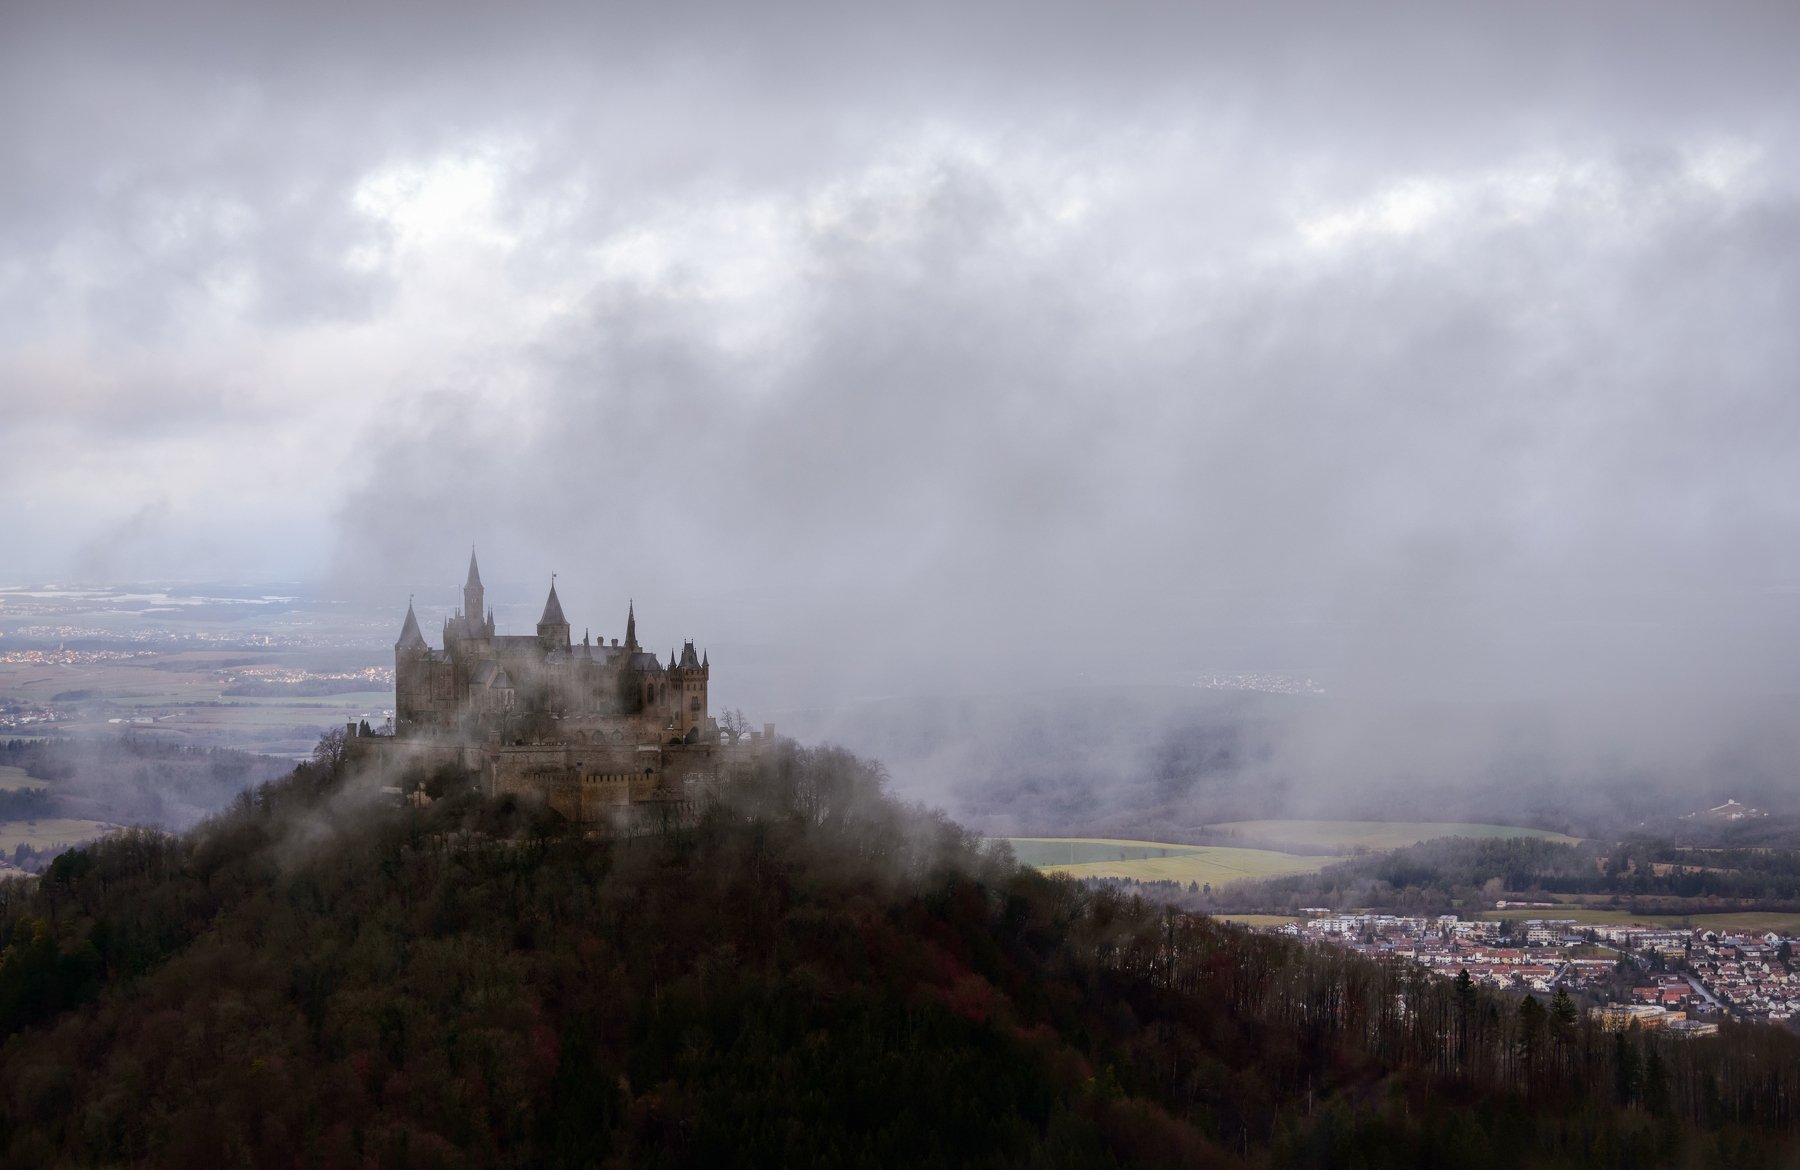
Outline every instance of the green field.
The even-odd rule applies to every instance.
[[[29,777],[24,770],[15,766],[0,766],[0,791],[14,791],[29,788],[47,787],[48,782],[40,779]]]
[[[40,735],[151,735],[201,746],[225,746],[290,756],[309,753],[320,733],[365,714],[375,723],[382,722],[379,713],[394,706],[393,690],[378,688],[323,695],[222,696],[215,668],[220,652],[183,651],[150,658],[46,667],[38,664],[0,664],[0,697],[57,707],[74,716],[47,728]],[[271,664],[300,660],[303,656],[269,652],[250,655]],[[90,692],[85,699],[67,704],[54,702],[55,695],[73,691]],[[152,725],[129,725],[109,720],[153,716]]]
[[[1336,859],[1283,853],[1269,850],[1110,839],[1040,838],[1008,839],[1018,860],[1046,872],[1065,874],[1075,878],[1112,877],[1146,881],[1174,880],[1182,883],[1221,884],[1239,880],[1314,872]]]
[[[116,826],[103,822],[71,818],[43,818],[32,822],[0,822],[0,851],[10,856],[21,841],[35,849],[44,849],[59,845],[73,845],[93,839]]]
[[[1773,931],[1790,935],[1800,935],[1800,914],[1782,911],[1749,911],[1685,914],[1635,914],[1627,910],[1570,904],[1553,908],[1510,909],[1505,911],[1484,911],[1474,916],[1486,920],[1542,918],[1547,919],[1572,919],[1583,925],[1638,925],[1654,927],[1705,928],[1721,932],[1750,930],[1758,932]]]
[[[1482,838],[1527,837],[1548,839],[1563,843],[1576,843],[1578,838],[1545,830],[1477,823],[1322,820],[1250,820],[1219,823],[1207,826],[1208,831],[1236,834],[1247,842],[1271,842],[1323,849],[1364,849],[1379,851],[1401,848],[1426,840],[1452,836]]]
[[[1302,921],[1291,916],[1264,914],[1233,914],[1215,916],[1221,921],[1252,928],[1279,927]]]

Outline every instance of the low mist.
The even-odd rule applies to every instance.
[[[1800,619],[1800,281],[1792,11],[1769,6],[1511,6],[1504,12],[1126,6],[814,11],[628,13],[553,3],[513,20],[461,5],[424,35],[409,17],[322,9],[316,24],[185,1],[157,15],[77,22],[41,6],[3,20],[0,92],[5,94],[0,361],[10,458],[1,465],[17,580],[308,579],[400,616],[407,597],[455,588],[473,542],[500,602],[530,616],[554,572],[571,621],[610,639],[634,600],[646,645],[709,649],[715,704],[885,756],[906,790],[994,826],[1074,826],[1163,808],[1171,818],[1428,806],[1442,814],[1681,806],[1793,789]],[[1045,771],[1066,777],[1055,800],[1029,787]]]

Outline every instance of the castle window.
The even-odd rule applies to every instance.
[[[700,698],[696,696],[690,701],[690,711],[697,713],[701,710],[702,706]]]

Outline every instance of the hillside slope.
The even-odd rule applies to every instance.
[[[185,838],[131,832],[57,859],[37,889],[0,884],[0,1152],[7,1165],[555,1166],[1681,1165],[1726,1149],[1736,1165],[1775,1165],[1794,1124],[1800,1064],[1793,1038],[1765,1031],[1685,1044],[1604,1035],[1531,1001],[1521,1008],[1406,971],[1311,951],[1032,874],[952,823],[885,798],[878,769],[845,754],[786,746],[691,829],[658,837],[593,841],[529,807],[456,792],[455,776],[422,777],[442,798],[423,811],[381,806],[326,760],[260,789]]]

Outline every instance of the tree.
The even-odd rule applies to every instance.
[[[312,759],[315,764],[327,770],[333,777],[341,771],[347,757],[346,737],[343,729],[333,728],[322,736],[314,750]]]
[[[734,743],[751,731],[751,723],[742,710],[737,708],[724,708],[716,719],[720,728]]]

